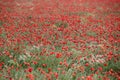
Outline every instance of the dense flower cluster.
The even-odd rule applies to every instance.
[[[120,63],[120,0],[0,0],[0,80],[120,80],[120,67],[119,69]]]

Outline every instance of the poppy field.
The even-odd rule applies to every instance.
[[[120,0],[0,0],[0,80],[120,80]]]

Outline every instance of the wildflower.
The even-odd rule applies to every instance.
[[[10,56],[10,52],[9,51],[5,51],[6,56]]]
[[[87,76],[86,79],[87,80],[93,80],[91,76]]]
[[[62,68],[57,68],[58,71],[62,70],[60,69]]]
[[[86,63],[85,66],[89,66],[89,63]]]
[[[9,78],[9,80],[15,80],[13,78]]]
[[[80,78],[85,79],[85,77],[83,76]]]
[[[51,72],[53,70],[50,68],[48,68],[48,72]]]
[[[68,46],[63,46],[62,49],[63,51],[67,51],[68,50]]]
[[[1,62],[0,65],[0,70],[2,70],[2,65],[5,63]]]
[[[37,61],[33,61],[33,63],[35,66],[38,62]]]
[[[42,64],[43,67],[47,67],[47,64]]]
[[[62,56],[62,54],[61,53],[57,53],[56,56],[56,58],[61,58]]]
[[[28,72],[32,72],[33,70],[32,66],[31,68],[30,66],[28,69]]]
[[[92,68],[91,67],[91,71],[94,71],[96,69]]]
[[[77,67],[76,68],[76,69],[82,72],[84,72],[85,69],[84,66],[79,66]]]
[[[73,72],[72,75],[74,77],[76,77],[76,72]]]
[[[107,64],[104,64],[104,66],[107,66]]]
[[[32,74],[28,74],[25,76],[31,80],[34,80],[34,75]]]
[[[54,52],[50,52],[50,55],[56,54]]]
[[[61,65],[64,63],[62,62],[58,63]]]
[[[103,70],[102,67],[97,68],[100,70],[98,71],[102,71]]]
[[[56,72],[55,71],[54,75],[57,80],[58,77],[58,73]]]

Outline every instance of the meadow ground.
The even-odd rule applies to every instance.
[[[120,0],[0,0],[0,80],[120,80]]]

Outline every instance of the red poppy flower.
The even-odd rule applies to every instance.
[[[62,57],[62,53],[57,53],[56,56],[56,58],[61,58]]]
[[[33,70],[33,68],[29,67],[28,70],[28,72],[32,72]]]
[[[31,80],[34,80],[34,75],[32,74],[28,74],[25,76]]]

